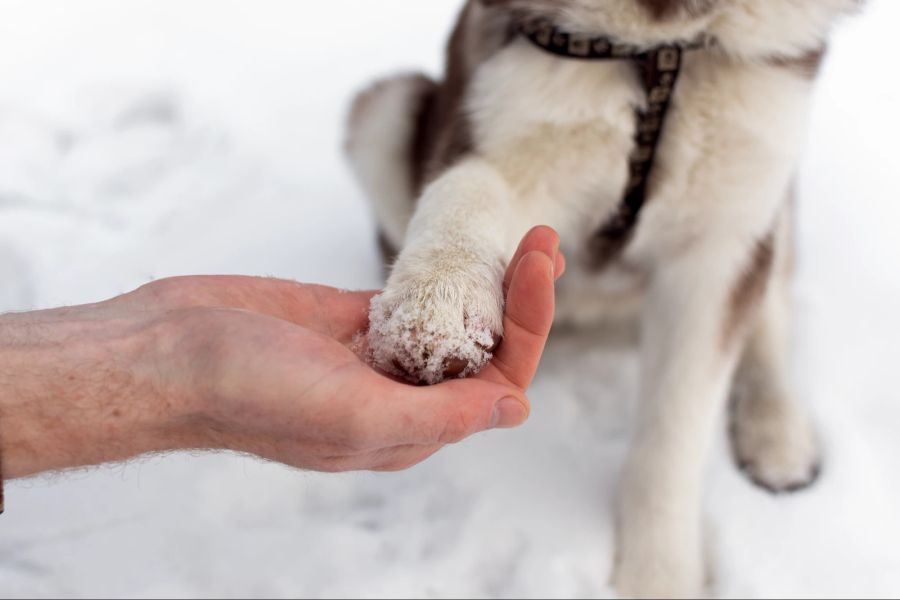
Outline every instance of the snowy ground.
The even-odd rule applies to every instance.
[[[408,66],[435,70],[456,0],[178,0],[0,0],[0,311],[98,300],[168,274],[223,272],[273,275],[359,288],[378,285],[378,271],[368,214],[339,157],[341,118],[352,89],[377,74]],[[483,435],[405,474],[319,476],[230,456],[176,456],[10,485],[7,515],[0,519],[0,597],[343,597],[605,597],[612,553],[610,500],[623,452],[637,365],[622,349],[597,347],[585,336],[556,339],[533,391],[534,417],[524,429]],[[724,597],[870,597],[900,595],[900,436],[900,369],[899,192],[900,84],[890,62],[900,10],[898,0],[874,0],[867,15],[843,27],[822,83],[801,187],[803,207],[801,275],[798,284],[798,385],[813,404],[827,444],[828,467],[818,488],[796,497],[773,498],[746,484],[721,451],[711,464],[708,500],[711,550],[717,576],[715,594]]]

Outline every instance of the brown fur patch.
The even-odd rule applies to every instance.
[[[434,144],[434,135],[433,122],[436,118],[435,113],[440,86],[432,81],[432,88],[422,96],[420,105],[415,120],[415,130],[413,139],[409,149],[411,186],[414,195],[418,196],[424,186],[427,168],[429,163]]]
[[[510,26],[510,19],[503,9],[485,8],[494,5],[478,0],[470,0],[466,5],[450,40],[447,51],[446,77],[424,108],[419,121],[418,137],[415,144],[413,169],[416,193],[426,184],[439,176],[463,156],[473,151],[474,147],[470,121],[465,111],[465,100],[474,71],[482,63],[512,40],[515,34]]]
[[[636,0],[639,4],[649,12],[655,19],[660,20],[684,16],[693,17],[701,16],[709,12],[713,7],[717,0]]]
[[[379,251],[383,261],[383,272],[386,280],[389,275],[391,269],[399,254],[399,250],[392,244],[382,230],[377,233],[377,243]]]
[[[447,51],[447,66],[446,75],[432,101],[423,114],[420,120],[420,137],[417,145],[421,161],[417,166],[419,187],[439,174],[472,149],[471,129],[463,111],[464,100],[469,86],[469,75],[466,71],[467,31],[473,9],[470,3],[465,9],[450,39]]]
[[[588,253],[591,269],[601,271],[622,254],[623,251],[632,239],[638,224],[636,223],[625,231],[617,231],[612,235],[603,235],[604,232],[610,230],[615,231],[615,221],[619,218],[618,213],[614,213],[604,224],[599,231],[592,236],[588,243]]]
[[[723,340],[726,346],[730,346],[746,329],[747,324],[763,299],[766,293],[775,262],[776,238],[774,230],[757,243],[749,263],[732,292],[729,312],[724,325]]]

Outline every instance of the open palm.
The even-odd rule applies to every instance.
[[[368,326],[368,306],[374,292],[352,292],[282,280],[246,277],[189,277],[158,281],[122,298],[117,305],[119,310],[137,305],[166,311],[166,318],[176,320],[181,334],[177,345],[187,389],[201,390],[208,438],[203,445],[247,452],[302,468],[329,471],[366,469],[393,470],[415,465],[443,447],[484,429],[517,426],[527,419],[530,408],[525,392],[535,373],[552,321],[554,306],[554,278],[565,270],[556,233],[544,227],[529,232],[507,270],[506,286],[508,290],[504,340],[491,363],[478,376],[426,388],[402,383],[373,369],[359,354],[355,342]]]

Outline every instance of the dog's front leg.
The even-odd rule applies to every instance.
[[[620,489],[618,555],[614,582],[620,594],[630,597],[701,597],[705,581],[701,523],[701,488],[706,459],[747,326],[768,282],[771,260],[770,237],[756,242],[736,242],[737,236],[722,235],[717,239],[703,240],[681,254],[660,263],[652,275],[643,318],[642,345],[642,402],[633,446]]]
[[[490,360],[492,348],[502,334],[503,298],[502,281],[510,247],[508,222],[511,192],[503,177],[484,160],[469,158],[451,168],[425,189],[409,227],[405,246],[393,268],[384,293],[373,301],[369,342],[376,364],[383,369],[419,382],[436,383],[446,378],[472,374]]]

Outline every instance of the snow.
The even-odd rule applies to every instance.
[[[343,113],[353,90],[380,74],[414,66],[435,71],[457,0],[332,0],[312,3],[287,0],[0,0],[0,310],[19,310],[98,300],[167,275],[222,272],[271,275],[357,288],[378,286],[380,274],[369,214],[340,157]],[[612,496],[625,448],[637,372],[634,356],[622,347],[596,347],[589,334],[556,337],[533,389],[534,417],[521,430],[485,433],[404,474],[317,475],[226,454],[180,455],[9,484],[7,514],[0,521],[0,597],[607,597],[612,552]],[[718,597],[891,597],[900,593],[900,435],[900,370],[900,316],[898,159],[900,80],[888,74],[900,2],[873,0],[865,15],[842,26],[819,91],[800,187],[803,210],[798,305],[797,380],[820,422],[827,449],[826,470],[818,487],[795,497],[772,497],[750,486],[730,464],[722,434],[708,477],[709,541]]]
[[[386,372],[414,383],[436,384],[453,377],[465,378],[477,374],[490,362],[494,355],[489,350],[495,343],[491,329],[477,320],[465,318],[465,327],[457,328],[459,314],[443,314],[438,310],[425,312],[429,320],[423,322],[423,308],[421,300],[411,305],[404,304],[394,307],[389,299],[382,294],[372,298],[369,320],[368,347],[367,357],[372,365]],[[460,371],[456,376],[449,371],[458,367]],[[423,364],[423,348],[427,358]]]

